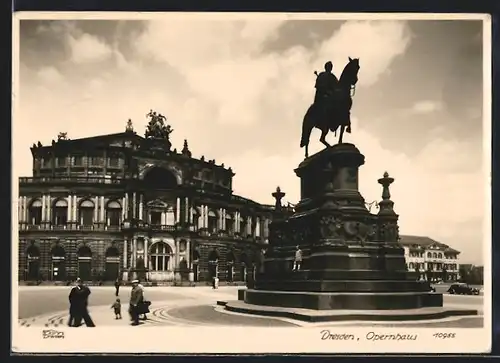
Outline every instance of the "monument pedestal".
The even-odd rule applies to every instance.
[[[263,272],[257,273],[253,288],[244,291],[244,301],[228,302],[225,309],[234,311],[265,315],[287,316],[300,315],[302,320],[321,319],[330,320],[376,316],[377,314],[390,320],[395,316],[413,318],[420,316],[424,318],[477,314],[473,311],[443,309],[443,295],[431,291],[428,281],[417,281],[417,276],[407,271],[403,247],[399,245],[398,216],[393,209],[394,204],[390,199],[389,185],[394,181],[386,172],[379,182],[384,188],[378,214],[371,214],[366,207],[364,199],[358,189],[358,169],[364,162],[364,157],[353,144],[340,144],[324,150],[304,160],[295,171],[301,180],[301,200],[295,208],[295,213],[287,219],[275,219],[270,225],[269,247],[265,257]],[[302,262],[300,271],[293,271],[292,267],[297,247],[302,251]]]

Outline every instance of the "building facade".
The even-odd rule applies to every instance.
[[[407,267],[410,272],[417,272],[420,279],[433,280],[458,281],[460,277],[459,269],[460,263],[460,252],[446,245],[426,237],[416,236],[400,235],[400,242],[404,248]]]
[[[269,223],[275,210],[274,206],[260,204],[232,193],[233,170],[210,160],[193,158],[185,140],[182,151],[172,150],[169,135],[172,131],[169,125],[165,125],[163,116],[153,112],[148,115],[150,119],[144,138],[134,133],[130,119],[125,132],[72,140],[62,134],[48,146],[34,143],[31,149],[33,160],[33,176],[19,178],[18,220],[19,224],[19,281],[69,281],[79,277],[86,281],[110,281],[120,278],[126,280],[134,278],[160,283],[187,282],[210,282],[215,275],[222,281],[234,282],[243,281],[254,271],[256,262],[267,243]],[[279,213],[285,213],[290,210],[285,208]]]

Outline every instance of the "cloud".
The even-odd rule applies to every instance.
[[[113,50],[104,42],[94,36],[85,33],[80,36],[76,37],[72,35],[68,35],[68,41],[71,51],[71,59],[75,64],[98,62],[106,60],[113,54]]]
[[[60,72],[55,68],[53,67],[43,67],[38,71],[37,75],[41,82],[41,83],[46,84],[52,84],[62,82],[64,79]]]
[[[414,113],[421,114],[431,113],[442,109],[442,106],[440,102],[433,101],[429,100],[424,100],[426,101],[421,101],[417,102],[413,105],[412,110]]]

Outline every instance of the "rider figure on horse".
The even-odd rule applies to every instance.
[[[329,98],[334,96],[336,91],[338,90],[339,82],[338,78],[332,73],[333,69],[333,65],[331,61],[327,61],[324,66],[324,71],[320,73],[314,72],[317,76],[315,85],[316,91],[314,101],[315,104],[324,110],[325,102],[332,102],[332,98]],[[351,127],[350,122],[347,126],[346,132],[351,133]]]
[[[331,61],[325,62],[324,68],[325,70],[319,74],[315,73],[317,76],[315,85],[316,91],[314,101],[319,107],[323,101],[334,93],[337,88],[339,82],[336,76],[332,73],[333,65]]]

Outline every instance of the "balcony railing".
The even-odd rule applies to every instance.
[[[58,225],[47,223],[36,225],[29,225],[25,223],[19,222],[19,230],[33,230],[50,231],[48,230],[57,231],[101,231],[118,232],[122,230],[121,226],[111,226],[99,224],[89,225],[72,224]]]
[[[150,227],[152,230],[157,231],[165,231],[172,232],[176,230],[176,226],[170,225],[152,224],[151,223]]]
[[[124,179],[118,178],[92,177],[78,177],[58,176],[53,177],[19,177],[19,184],[28,184],[51,183],[63,183],[86,184],[122,184]]]

